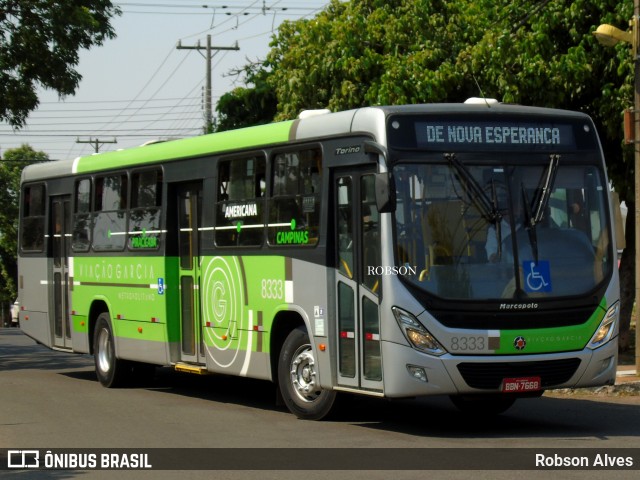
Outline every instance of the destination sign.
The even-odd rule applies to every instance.
[[[475,146],[493,149],[511,148],[522,149],[558,149],[575,148],[575,142],[572,125],[499,122],[431,121],[419,121],[415,123],[416,144],[417,148],[438,149],[454,149],[462,147],[466,150]]]

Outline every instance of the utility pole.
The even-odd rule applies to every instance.
[[[634,10],[633,17],[630,23],[632,30],[632,52],[634,64],[634,128],[635,132],[634,145],[634,182],[635,188],[634,192],[635,204],[635,300],[636,307],[635,310],[635,357],[636,373],[640,375],[640,313],[639,309],[640,303],[640,191],[640,144],[638,143],[640,139],[640,123],[638,119],[638,114],[640,110],[640,0],[634,0]]]
[[[115,137],[113,140],[100,140],[99,138],[95,138],[95,139],[90,137],[89,140],[81,140],[77,137],[76,143],[85,143],[92,144],[94,147],[95,153],[99,153],[99,149],[103,144],[110,143],[114,144],[118,142],[117,141]]]
[[[202,55],[202,50],[205,50],[205,55],[203,55],[206,61],[206,75],[205,98],[205,133],[211,133],[212,123],[213,123],[212,108],[212,84],[211,64],[212,56],[212,51],[229,50],[240,50],[237,43],[231,47],[211,46],[211,35],[207,35],[207,43],[206,47],[200,46],[200,42],[199,40],[195,46],[183,46],[180,40],[176,48],[178,49],[196,50]]]

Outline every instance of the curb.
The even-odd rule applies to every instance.
[[[588,388],[566,389],[551,390],[547,393],[562,395],[587,395],[610,396],[636,396],[640,395],[640,382],[630,382],[609,386],[605,386]]]
[[[617,370],[616,385],[585,388],[549,390],[549,393],[563,395],[589,395],[612,396],[635,396],[640,395],[640,380],[635,369],[628,368],[624,369]]]

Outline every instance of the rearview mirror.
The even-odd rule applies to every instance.
[[[394,179],[391,173],[379,173],[375,175],[375,193],[377,210],[381,213],[389,213],[395,211],[396,207],[396,192]]]
[[[395,211],[396,207],[396,192],[394,179],[391,173],[379,173],[375,175],[375,193],[377,209],[379,213],[389,213]],[[364,141],[364,153],[378,155],[383,156],[385,164],[387,164],[388,155],[385,147],[373,141]]]

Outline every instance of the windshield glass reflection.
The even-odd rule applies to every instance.
[[[454,299],[522,299],[532,297],[557,297],[583,294],[593,289],[611,272],[613,262],[607,221],[605,195],[607,190],[596,166],[563,165],[560,156],[551,155],[534,164],[491,166],[460,161],[454,154],[447,154],[441,164],[397,164],[393,170],[397,188],[396,231],[396,257],[398,266],[414,266],[419,273],[403,277],[422,289],[437,296]]]

